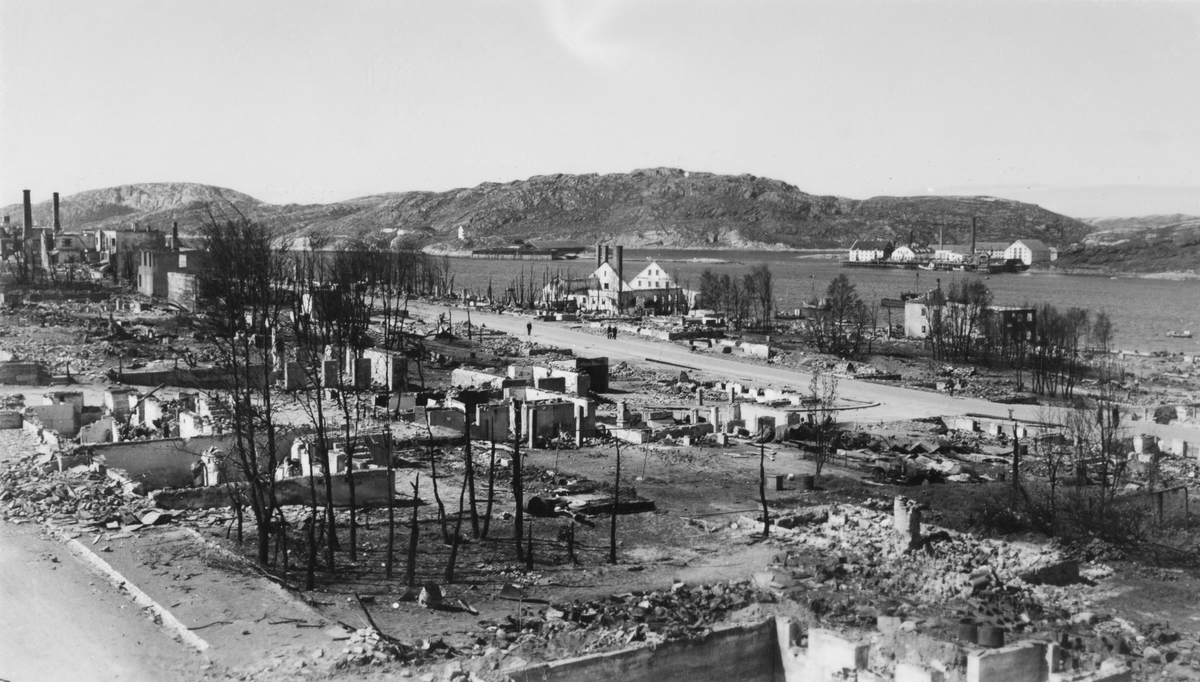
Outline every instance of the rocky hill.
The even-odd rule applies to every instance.
[[[455,248],[501,244],[529,238],[567,239],[590,243],[602,240],[629,246],[665,246],[679,248],[844,247],[861,238],[930,243],[944,230],[946,243],[963,243],[968,239],[972,217],[977,221],[979,240],[1005,240],[1031,236],[1061,247],[1076,242],[1090,231],[1084,223],[1034,205],[989,197],[880,197],[864,200],[808,194],[783,181],[747,175],[734,176],[669,169],[649,169],[617,174],[552,175],[440,192],[408,192],[383,194],[323,205],[271,205],[229,189],[182,183],[151,183],[84,192],[61,199],[64,228],[72,230],[136,223],[164,227],[177,219],[184,233],[193,232],[212,210],[230,212],[233,208],[276,229],[282,235],[364,238],[373,241],[407,240],[424,246]],[[42,225],[50,221],[50,203],[38,203],[34,218]],[[14,205],[2,209],[19,222],[22,207]],[[460,226],[469,240],[465,245],[457,239]]]
[[[1200,274],[1200,217],[1175,214],[1129,218],[1111,218],[1089,219],[1085,221],[1094,229],[1077,244],[1060,253],[1057,267],[1106,272],[1184,272]]]

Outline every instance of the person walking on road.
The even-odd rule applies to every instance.
[[[531,337],[532,329],[532,322],[527,322],[527,336]]]

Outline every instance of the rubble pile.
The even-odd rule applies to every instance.
[[[356,630],[350,635],[335,665],[340,668],[350,666],[381,665],[389,662],[411,658],[401,645],[382,635],[377,629],[367,627]]]
[[[785,541],[810,547],[821,553],[838,557],[837,576],[840,582],[883,593],[900,594],[921,602],[934,604],[981,595],[1009,593],[1027,593],[1035,589],[1020,577],[1063,563],[1064,557],[1058,548],[1015,544],[927,526],[919,548],[910,549],[910,538],[894,529],[894,515],[848,505],[838,505],[830,509],[826,522],[820,525],[773,529]],[[761,532],[761,525],[749,522],[740,525],[749,533]]]
[[[124,493],[122,484],[108,478],[100,465],[81,465],[64,472],[46,472],[33,455],[14,460],[0,472],[0,516],[14,523],[51,521],[56,522],[103,523],[122,520],[123,513],[133,512]]]
[[[485,629],[476,639],[474,654],[488,658],[498,650],[517,651],[522,659],[551,659],[565,654],[576,655],[614,650],[636,643],[651,645],[671,640],[705,637],[715,623],[722,621],[726,615],[757,603],[773,603],[778,600],[772,593],[757,588],[747,580],[692,587],[678,581],[668,590],[628,592],[590,601],[574,601],[568,604],[551,604],[532,614],[512,614],[499,621],[483,620],[478,623]]]

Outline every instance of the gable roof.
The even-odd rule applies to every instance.
[[[1013,247],[1018,244],[1023,244],[1032,251],[1048,251],[1049,247],[1043,242],[1037,239],[1020,239],[1013,243]]]
[[[849,249],[853,251],[858,250],[872,251],[877,250],[886,250],[892,247],[892,242],[888,241],[872,240],[856,240]]]

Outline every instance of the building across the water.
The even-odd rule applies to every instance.
[[[849,249],[848,262],[879,262],[888,259],[891,255],[894,249],[893,243],[889,241],[869,240],[856,240]]]
[[[583,245],[572,241],[529,240],[506,246],[490,247],[472,250],[471,256],[476,258],[505,259],[557,260],[575,258],[587,248]]]

